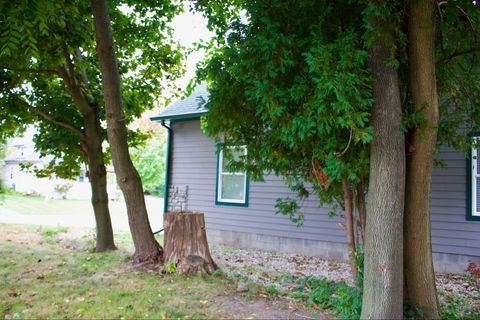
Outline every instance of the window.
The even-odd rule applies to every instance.
[[[471,154],[467,162],[468,163],[467,168],[467,179],[468,191],[470,196],[467,197],[467,220],[476,220],[480,221],[480,147],[475,147],[471,149]],[[479,142],[480,137],[476,137],[474,141]]]
[[[80,173],[78,177],[77,176],[77,181],[81,183],[83,183],[85,181],[86,173],[85,169],[81,168],[83,169],[80,169]]]
[[[248,206],[248,178],[245,171],[233,171],[228,168],[229,161],[237,161],[241,160],[241,157],[246,155],[246,148],[242,147],[230,148],[220,150],[218,155],[217,168],[216,204],[224,205],[243,206]]]

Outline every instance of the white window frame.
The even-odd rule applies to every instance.
[[[480,178],[480,174],[477,165],[478,160],[477,157],[480,156],[478,152],[478,148],[474,147],[472,147],[471,152],[471,165],[472,163],[471,170],[472,170],[471,175],[471,191],[472,209],[471,215],[474,217],[480,217],[480,213],[477,209],[477,178]],[[474,143],[478,143],[480,139],[480,137],[475,137],[474,139]]]
[[[217,175],[217,202],[221,204],[222,203],[226,203],[239,204],[243,205],[246,204],[247,194],[247,175],[246,171],[240,172],[223,172],[224,154],[224,150],[223,148],[220,150],[219,157]],[[233,176],[238,175],[236,176],[243,175],[244,177],[244,182],[243,199],[236,199],[222,198],[222,193],[223,181],[222,176],[229,176],[227,175]],[[239,147],[228,147],[228,149],[244,149],[244,155],[247,155],[246,147],[243,146]]]

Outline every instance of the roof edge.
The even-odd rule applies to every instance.
[[[204,111],[188,113],[173,115],[169,115],[161,116],[163,115],[154,116],[150,117],[150,120],[154,121],[171,120],[182,120],[199,118],[199,117],[204,114],[208,112],[206,110]]]

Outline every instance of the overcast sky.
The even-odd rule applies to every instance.
[[[185,4],[184,12],[174,18],[172,22],[174,30],[174,39],[186,48],[192,47],[193,43],[198,42],[201,40],[209,40],[213,35],[207,28],[207,20],[199,13],[195,13],[189,12],[189,5],[190,1],[186,1]],[[178,85],[182,88],[185,88],[189,81],[195,74],[196,63],[200,61],[204,57],[204,52],[194,52],[189,55],[186,61],[186,73],[184,77],[178,81]]]

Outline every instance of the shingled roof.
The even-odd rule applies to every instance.
[[[207,91],[205,82],[203,82],[193,91],[191,95],[186,98],[182,100],[177,101],[172,104],[163,112],[159,115],[149,118],[154,121],[168,120],[175,119],[187,118],[199,116],[207,112],[205,105],[208,100],[209,95]]]

